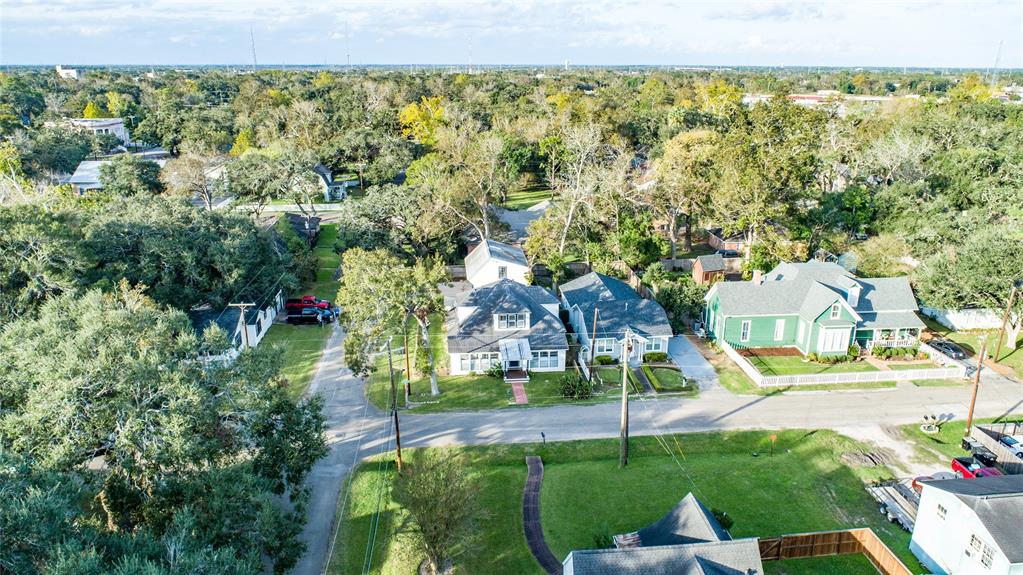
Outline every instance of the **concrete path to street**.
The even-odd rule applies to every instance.
[[[514,240],[520,242],[525,241],[527,234],[527,227],[533,221],[543,216],[550,205],[550,200],[544,200],[524,210],[510,210],[498,207],[495,210],[498,219],[508,225],[514,237]]]
[[[682,335],[678,335],[669,339],[668,353],[672,360],[687,378],[697,381],[701,390],[708,390],[719,388],[718,376],[714,368],[687,337]]]
[[[958,419],[966,418],[970,396],[970,386],[940,387],[916,387],[911,385],[873,391],[789,392],[772,396],[738,396],[720,387],[701,392],[699,398],[641,397],[630,402],[630,433],[634,436],[739,429],[830,428],[886,446],[908,459],[906,450],[877,435],[879,429],[920,422],[925,414]],[[303,535],[308,549],[293,572],[302,575],[320,575],[325,572],[327,557],[344,543],[335,537],[337,503],[345,501],[344,477],[364,458],[393,448],[388,415],[368,405],[363,394],[364,382],[344,366],[342,348],[343,332],[336,326],[329,340],[309,392],[324,395],[330,454],[316,465],[309,478],[311,493],[308,519]],[[541,442],[541,431],[549,441],[618,437],[620,404],[609,403],[430,414],[401,413],[403,447],[501,444]],[[1023,386],[993,373],[984,376],[976,404],[976,417],[998,417],[1023,411]],[[688,352],[682,354],[684,371],[696,367]]]

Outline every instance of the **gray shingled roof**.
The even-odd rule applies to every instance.
[[[725,271],[725,267],[724,258],[719,254],[713,254],[711,255],[706,255],[700,256],[696,259],[700,262],[701,269],[705,272]]]
[[[499,352],[499,340],[527,338],[532,350],[568,349],[566,331],[560,319],[543,306],[557,304],[558,300],[547,290],[538,286],[525,286],[511,280],[505,279],[485,286],[457,294],[455,300],[457,307],[476,307],[474,311],[459,325],[457,318],[457,308],[448,314],[446,325],[448,336],[448,351],[452,353],[481,352]],[[530,326],[526,329],[511,331],[495,331],[493,316],[498,313],[519,313],[529,311]]]
[[[622,281],[596,272],[592,272],[563,284],[560,288],[561,294],[570,306],[595,301],[627,300],[637,300],[642,298],[629,285]]]
[[[638,531],[642,547],[731,540],[731,536],[721,526],[713,515],[693,494],[689,493],[665,515],[657,521]]]
[[[586,550],[572,551],[564,562],[566,575],[760,575],[764,573],[757,538],[703,543],[620,549]]]
[[[948,480],[927,482],[926,486],[956,495],[962,502],[973,510],[993,538],[995,542],[1011,563],[1023,562],[1023,516],[1023,475],[1007,475],[1005,476]]]
[[[758,285],[752,282],[720,282],[714,286],[720,298],[722,313],[729,316],[758,315],[799,315],[808,320],[814,319],[837,299],[846,300],[846,290],[857,285],[861,291],[855,310],[864,320],[862,327],[923,327],[922,322],[915,315],[917,304],[907,277],[883,278],[856,278],[838,264],[812,261],[804,263],[782,263],[764,276],[763,284]]]

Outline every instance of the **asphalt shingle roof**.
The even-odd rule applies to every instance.
[[[593,301],[628,300],[637,300],[642,298],[629,285],[618,279],[594,272],[592,272],[561,285],[560,290],[562,295],[570,306]]]
[[[760,575],[764,574],[757,539],[751,538],[736,540],[637,548],[572,551],[565,562],[565,575]]]
[[[705,272],[725,271],[725,267],[724,258],[719,254],[713,254],[711,255],[706,255],[700,256],[696,259],[700,262],[701,269]]]
[[[855,310],[864,320],[862,327],[924,327],[914,313],[918,308],[907,277],[883,278],[857,278],[837,264],[813,261],[804,263],[782,263],[764,276],[763,283],[759,285],[752,282],[720,282],[713,287],[719,295],[722,313],[729,316],[758,315],[798,315],[811,321],[838,299],[846,300],[846,290],[859,286],[860,293]]]
[[[598,308],[597,317],[597,337],[610,337],[621,338],[627,329],[641,335],[654,336],[672,336],[673,334],[668,318],[663,308],[655,301],[643,299],[626,282],[601,274],[591,272],[561,286],[561,294],[570,306],[577,306],[585,319],[587,326],[592,326],[593,308]]]
[[[641,545],[645,547],[730,540],[731,536],[721,526],[713,515],[693,494],[689,493],[665,515],[661,519],[638,531]]]
[[[559,317],[543,306],[559,303],[552,293],[539,286],[527,286],[505,279],[485,286],[455,295],[456,308],[449,313],[447,318],[448,350],[452,353],[483,352],[499,352],[499,340],[527,338],[532,350],[568,349],[566,331]],[[530,324],[527,328],[513,331],[504,330],[500,331],[495,330],[493,316],[499,313],[520,313],[528,311]],[[477,308],[459,324],[457,313],[457,307],[472,307]]]
[[[926,482],[926,487],[941,490],[957,496],[962,502],[973,510],[1011,564],[1023,562],[1023,516],[1023,475],[1005,475],[1005,476],[958,479]]]

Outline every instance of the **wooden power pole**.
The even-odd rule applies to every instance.
[[[397,397],[393,365],[393,361],[391,345],[391,338],[389,337],[387,341],[388,362],[392,401],[392,412],[395,431],[396,443],[396,460],[397,470],[399,474],[402,472],[402,461],[400,437],[400,431],[397,404]]]
[[[230,303],[228,307],[236,307],[240,308],[238,324],[242,334],[243,347],[248,348],[249,344],[247,326],[245,319],[245,312],[248,307],[254,307],[255,303]]]
[[[980,380],[981,372],[986,351],[987,341],[986,336],[981,343],[980,353],[978,357],[978,365],[975,374],[967,420],[964,436],[969,436],[972,428],[975,405],[977,397]]]
[[[631,333],[626,329],[625,337],[622,348],[620,359],[622,363],[622,397],[621,410],[620,433],[620,452],[619,467],[624,468],[628,462],[628,443],[629,423],[628,400],[628,371]]]
[[[408,343],[407,330],[407,321],[403,326],[403,342],[405,361],[406,372],[405,370],[404,392],[406,406],[409,402],[411,391],[411,375],[410,356]]]
[[[998,335],[998,339],[993,359],[996,364],[999,360],[1003,339],[1005,339],[1007,325],[1010,317],[1016,295],[1019,288],[1023,286],[1023,280],[1017,280],[1013,285],[1003,317],[1001,328]]]

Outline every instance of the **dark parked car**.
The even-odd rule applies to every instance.
[[[738,251],[734,250],[725,249],[723,250],[717,250],[715,253],[722,256],[724,258],[737,258],[741,257]]]
[[[997,461],[997,455],[989,449],[983,446],[977,446],[970,451],[974,459],[986,466],[993,466]]]
[[[953,359],[960,360],[965,359],[966,355],[963,349],[954,343],[950,341],[942,339],[934,339],[926,343],[933,348]]]
[[[286,321],[290,324],[296,325],[321,324],[330,323],[334,318],[332,311],[315,308],[307,308],[296,311],[289,312]]]

